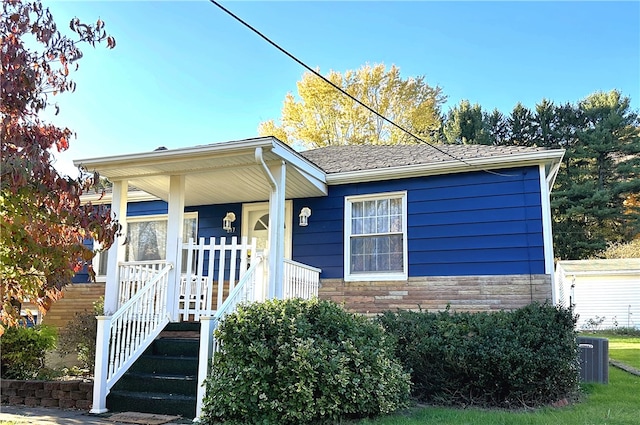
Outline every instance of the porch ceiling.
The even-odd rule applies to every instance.
[[[131,185],[164,200],[168,200],[170,175],[185,175],[185,205],[189,206],[198,205],[261,201],[268,200],[271,188],[261,166],[255,158],[256,148],[262,148],[264,160],[267,166],[276,165],[284,161],[286,165],[286,180],[285,195],[288,199],[321,196],[327,193],[325,176],[324,172],[276,139],[268,137],[185,148],[75,161],[76,165],[82,165],[91,171],[95,170],[112,181],[126,180]]]

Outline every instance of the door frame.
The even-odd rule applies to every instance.
[[[285,237],[284,255],[285,259],[291,259],[292,253],[292,239],[293,217],[293,204],[292,200],[285,200],[285,226],[284,239]],[[250,212],[263,210],[267,214],[269,214],[269,201],[265,202],[243,203],[242,206],[241,231],[241,236],[249,236],[249,221],[248,217]]]

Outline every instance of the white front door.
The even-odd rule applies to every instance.
[[[257,247],[258,253],[262,253],[268,246],[269,207],[269,202],[243,204],[242,217],[242,235],[247,236],[250,241],[254,236],[257,240]],[[286,259],[291,259],[292,221],[292,201],[288,199],[285,203],[285,239],[284,254]]]

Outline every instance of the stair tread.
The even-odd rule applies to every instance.
[[[173,355],[155,354],[143,354],[139,357],[142,358],[159,358],[167,360],[198,360],[198,356]]]
[[[156,339],[170,338],[175,339],[193,339],[198,340],[200,337],[200,331],[162,331]]]
[[[148,392],[133,391],[123,390],[116,390],[112,389],[109,395],[116,396],[120,396],[130,398],[134,398],[155,399],[162,400],[166,399],[170,397],[171,400],[183,400],[187,401],[196,400],[196,396],[191,396],[187,395],[170,393]]]
[[[174,380],[193,380],[198,379],[196,375],[173,374],[161,373],[148,373],[142,372],[128,371],[124,376],[139,378],[159,379]]]

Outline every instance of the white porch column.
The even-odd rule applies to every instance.
[[[183,239],[184,205],[184,201],[185,179],[184,175],[172,175],[170,178],[170,186],[168,204],[168,218],[166,248],[166,260],[174,264],[174,267],[169,271],[168,280],[167,302],[170,304],[166,307],[172,321],[178,321],[178,312],[179,280],[181,276],[181,272],[178,266],[178,260],[181,255],[181,243]]]
[[[127,231],[126,214],[127,216],[128,186],[128,180],[113,181],[113,187],[111,209],[119,223],[122,227],[121,232],[122,236],[116,239],[108,251],[107,267],[107,271],[105,287],[104,314],[109,316],[116,312],[118,308],[119,276],[118,263],[124,261],[126,248],[123,243],[126,239]]]
[[[276,184],[270,194],[269,207],[269,298],[283,299],[283,279],[284,275],[283,270],[285,233],[285,193],[286,171],[286,163],[283,161],[278,164],[269,167],[271,173]]]

